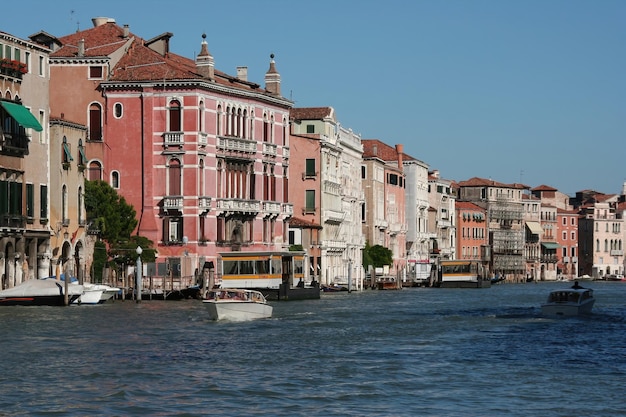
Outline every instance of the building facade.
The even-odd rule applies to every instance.
[[[30,278],[43,278],[49,275],[51,254],[50,245],[49,203],[49,179],[50,175],[49,144],[47,121],[49,115],[48,92],[49,84],[48,61],[49,50],[33,42],[0,32],[0,263],[1,289],[12,287]]]
[[[157,263],[183,277],[193,277],[207,263],[217,261],[221,252],[242,251],[283,251],[286,246],[287,223],[292,214],[292,205],[287,202],[289,159],[288,126],[291,102],[281,96],[279,75],[272,55],[265,77],[265,87],[247,80],[247,67],[237,68],[237,77],[218,71],[205,39],[195,60],[174,54],[168,46],[172,33],[167,32],[148,40],[133,34],[128,25],[121,27],[112,18],[93,19],[93,28],[58,38],[37,34],[37,39],[50,45],[52,78],[51,107],[53,113],[87,126],[88,179],[104,179],[137,210],[138,222],[136,233],[151,239],[158,254]]]

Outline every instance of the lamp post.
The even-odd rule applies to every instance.
[[[137,256],[136,267],[136,301],[137,303],[141,302],[142,294],[142,263],[141,259],[142,249],[139,245],[136,249]]]

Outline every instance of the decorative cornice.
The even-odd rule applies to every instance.
[[[163,82],[145,81],[147,82],[137,81],[111,81],[101,82],[100,86],[105,89],[125,89],[162,88],[198,88],[221,93],[231,96],[237,96],[247,98],[252,98],[288,108],[292,107],[294,102],[284,98],[273,96],[268,93],[251,92],[234,88],[229,88],[218,84],[203,80],[166,80]]]

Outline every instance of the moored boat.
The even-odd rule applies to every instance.
[[[402,289],[402,285],[398,285],[398,283],[395,278],[396,277],[386,276],[381,276],[377,281],[377,289],[380,290],[398,290]]]
[[[203,299],[203,304],[207,306],[210,320],[224,320],[241,321],[265,318],[269,318],[272,316],[273,308],[267,301],[261,292],[255,290],[245,289],[216,289],[209,292],[206,298]]]
[[[576,280],[574,285],[570,288],[560,289],[551,291],[546,302],[541,307],[541,311],[543,315],[552,316],[570,316],[587,315],[591,313],[595,300],[592,289],[581,287]]]
[[[65,283],[63,282],[51,279],[32,279],[21,283],[14,287],[0,291],[0,305],[47,306],[61,306],[65,305]],[[75,284],[67,284],[68,303],[71,303],[83,294],[83,286]]]

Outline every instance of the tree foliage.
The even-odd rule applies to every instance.
[[[366,271],[371,264],[374,268],[381,267],[387,265],[391,265],[393,262],[393,254],[391,250],[380,245],[371,246],[367,242],[363,252],[363,265]]]
[[[85,181],[85,207],[87,215],[87,219],[92,222],[92,226],[100,230],[100,237],[110,245],[114,245],[119,241],[128,241],[132,232],[135,228],[137,224],[136,215],[136,211],[131,205],[127,204],[124,198],[118,195],[117,191],[104,181],[98,180],[93,181]]]

